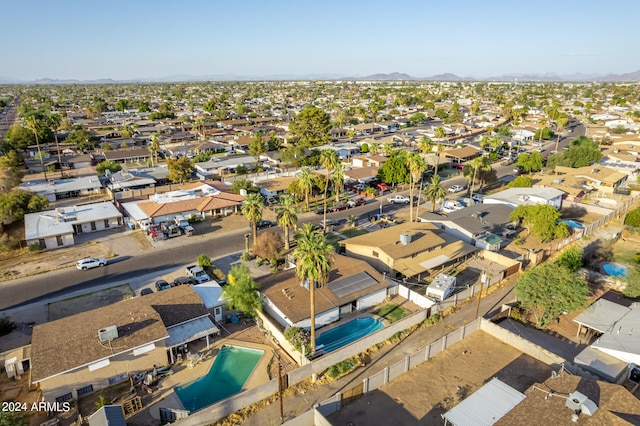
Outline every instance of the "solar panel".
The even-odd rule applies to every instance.
[[[366,272],[361,272],[354,275],[332,282],[328,284],[329,289],[339,298],[342,298],[377,284],[378,282]]]

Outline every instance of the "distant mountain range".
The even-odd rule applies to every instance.
[[[374,74],[360,77],[355,77],[332,74],[318,74],[296,75],[279,74],[273,75],[248,75],[226,74],[196,76],[192,75],[175,75],[153,78],[137,78],[126,80],[100,79],[92,80],[62,79],[43,78],[29,81],[0,76],[0,84],[106,84],[148,82],[191,82],[214,81],[289,81],[331,80],[368,81],[490,81],[511,82],[515,81],[530,82],[640,82],[640,70],[632,72],[620,74],[587,74],[579,73],[560,75],[554,73],[540,74],[510,74],[488,77],[461,77],[451,73],[445,73],[427,77],[415,77],[399,72]]]

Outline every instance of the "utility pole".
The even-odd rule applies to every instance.
[[[282,364],[282,360],[278,353],[274,351],[274,355],[278,363],[278,388],[279,398],[280,420],[280,424],[284,423],[283,397],[283,392],[286,385],[286,376],[282,376],[282,370],[283,366]]]
[[[480,290],[478,296],[478,300],[476,309],[475,318],[477,319],[479,315],[480,303],[481,302],[483,285],[487,280],[486,268],[484,268],[482,273],[480,277]]]

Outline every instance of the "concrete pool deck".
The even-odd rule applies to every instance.
[[[273,357],[273,349],[269,346],[252,342],[248,342],[227,338],[223,338],[210,345],[209,349],[205,348],[197,352],[203,354],[202,359],[190,368],[188,359],[176,364],[172,367],[173,374],[161,381],[158,391],[160,392],[159,399],[149,407],[149,413],[154,420],[160,420],[160,408],[168,408],[180,410],[184,410],[182,403],[177,395],[174,391],[174,387],[186,384],[207,374],[214,362],[221,347],[225,345],[236,346],[251,349],[255,349],[265,351],[246,381],[240,392],[264,384],[270,380],[268,373],[268,367]]]

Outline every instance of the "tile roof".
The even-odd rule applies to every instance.
[[[31,347],[32,381],[36,382],[58,374],[84,366],[92,363],[155,341],[162,340],[168,337],[167,327],[209,314],[197,293],[186,285],[164,291],[123,301],[107,306],[35,326],[33,330]],[[111,345],[99,341],[97,331],[113,325],[117,326],[119,337],[111,341]]]
[[[300,280],[296,275],[296,269],[291,269],[266,276],[257,280],[261,293],[268,297],[288,319],[294,323],[310,318],[309,291],[304,287],[300,285]],[[378,283],[363,290],[349,294],[341,298],[336,295],[326,286],[316,289],[316,313],[318,314],[353,301],[365,295],[387,287],[391,284],[386,281],[382,275],[364,261],[351,258],[335,253],[329,282],[333,282],[363,272],[368,274]]]

